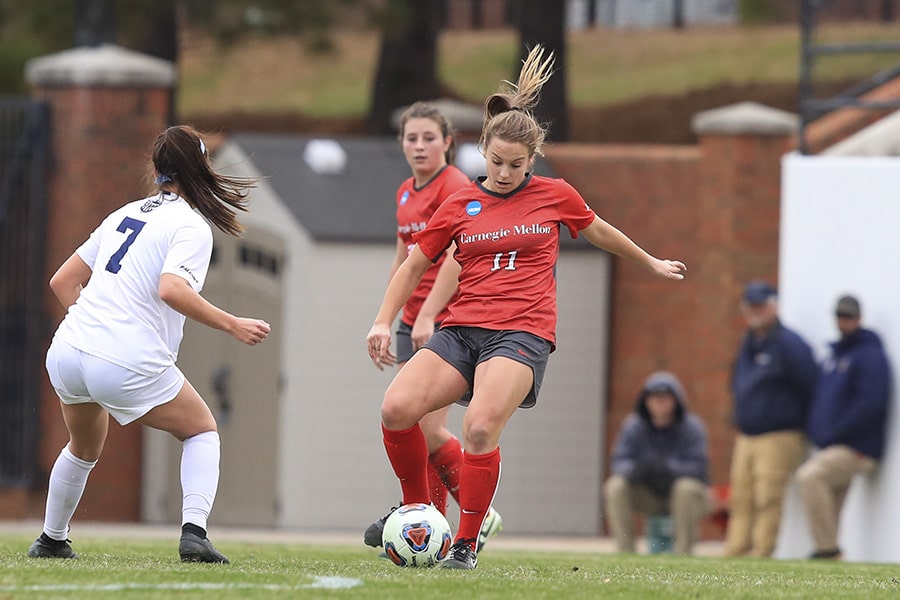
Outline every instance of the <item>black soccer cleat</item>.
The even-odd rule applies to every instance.
[[[842,560],[842,551],[838,548],[832,548],[834,549],[816,551],[810,555],[810,559],[817,560],[821,559],[828,560]]]
[[[441,564],[443,568],[467,570],[475,569],[477,566],[477,555],[472,546],[478,541],[474,538],[470,539],[462,539],[452,545],[449,555]]]
[[[43,532],[28,549],[28,556],[32,558],[54,558],[73,559],[78,558],[77,554],[72,550],[69,540],[53,540]]]
[[[399,506],[396,506],[391,508],[387,514],[370,525],[366,530],[364,534],[364,543],[369,546],[374,547],[381,547],[383,544],[383,534],[385,522],[388,518]]]
[[[231,561],[216,549],[208,538],[203,538],[191,532],[183,532],[180,539],[179,548],[179,553],[182,562],[220,563],[227,564]]]

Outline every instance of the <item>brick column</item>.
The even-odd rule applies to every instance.
[[[696,344],[694,360],[698,368],[694,392],[710,430],[711,475],[715,483],[727,483],[733,438],[732,403],[729,387],[730,370],[744,326],[737,307],[743,285],[751,278],[764,278],[777,283],[778,268],[781,170],[781,156],[791,149],[798,124],[797,115],[747,102],[699,113],[693,118],[692,127],[699,140],[701,156],[699,170],[699,217],[695,234],[697,242],[703,249],[689,274],[696,293],[698,313],[693,334],[700,343]]]
[[[51,108],[51,140],[52,174],[49,182],[46,279],[80,245],[107,214],[124,203],[142,196],[148,191],[145,182],[152,140],[167,126],[169,91],[177,78],[173,64],[112,45],[81,47],[28,61],[25,77],[32,87],[34,97],[48,102]],[[111,418],[109,437],[99,464],[93,471],[75,519],[118,521],[138,520],[140,514],[141,452],[141,429],[136,424],[123,429]],[[40,413],[40,463],[43,481],[32,504],[33,517],[42,515],[47,476],[60,449],[68,440],[55,394],[44,377]],[[64,312],[48,288],[46,307],[48,316],[46,347]]]

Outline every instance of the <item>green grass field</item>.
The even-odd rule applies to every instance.
[[[854,599],[897,598],[900,593],[900,566],[846,563],[609,554],[526,551],[486,548],[475,571],[401,569],[381,558],[370,547],[341,545],[293,545],[227,542],[216,545],[231,558],[231,565],[180,564],[173,541],[88,538],[77,540],[74,547],[81,557],[77,560],[31,560],[24,555],[32,539],[18,535],[1,535],[0,540],[0,598],[231,598],[347,598],[384,599],[460,598],[673,599],[763,598],[768,599]]]

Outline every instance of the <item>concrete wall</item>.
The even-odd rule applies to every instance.
[[[897,380],[900,351],[900,283],[894,275],[893,260],[897,247],[896,224],[900,218],[900,205],[895,194],[900,182],[900,159],[893,157],[806,157],[790,153],[783,159],[784,171],[780,267],[780,304],[782,317],[808,340],[820,359],[826,355],[827,343],[838,337],[833,318],[834,302],[843,293],[852,293],[861,300],[864,325],[881,334]],[[848,494],[839,532],[839,542],[847,561],[900,562],[900,516],[896,509],[900,501],[900,427],[896,390],[889,419],[886,454],[878,471],[871,477],[857,477]],[[813,550],[798,492],[793,489],[787,501],[776,555],[785,558],[805,557]]]

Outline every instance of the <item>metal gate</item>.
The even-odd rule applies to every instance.
[[[49,138],[49,108],[45,103],[24,99],[0,98],[0,489],[30,485],[36,474],[38,410],[43,359],[42,339],[46,323],[44,311],[45,268],[44,258]]]

